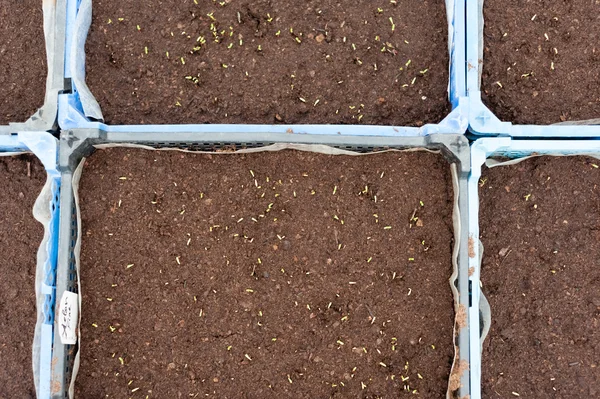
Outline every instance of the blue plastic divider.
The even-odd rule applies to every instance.
[[[581,137],[600,137],[600,125],[563,124],[549,125],[514,125],[510,122],[504,122],[497,118],[483,103],[481,99],[481,91],[479,77],[485,61],[482,57],[483,51],[483,18],[480,0],[468,0],[466,4],[466,58],[467,92],[469,107],[469,129],[474,135],[489,136],[502,136],[536,138]]]
[[[438,124],[428,124],[420,127],[358,125],[267,125],[225,124],[212,125],[204,124],[174,125],[109,125],[86,117],[81,97],[74,81],[72,81],[72,92],[59,95],[59,126],[63,129],[82,128],[97,129],[109,132],[130,132],[134,131],[153,132],[221,132],[225,133],[248,132],[277,133],[291,132],[302,134],[337,134],[389,136],[424,136],[436,133],[462,134],[468,129],[468,100],[466,96],[465,53],[465,0],[452,0],[453,7],[448,13],[449,25],[452,38],[449,45],[450,53],[450,61],[449,100],[453,109],[449,115]],[[78,26],[86,26],[89,22],[90,0],[67,0],[66,48],[65,53],[65,78],[69,79],[76,75],[80,77],[84,75],[85,66],[83,61],[74,62],[74,57],[83,57],[85,51],[81,33],[76,32]],[[88,13],[83,18],[83,13]]]
[[[0,152],[13,152],[17,153],[22,152],[26,152],[29,150],[26,145],[19,141],[17,134],[13,135],[6,135],[2,134],[0,137]]]
[[[471,371],[471,399],[481,399],[481,350],[482,340],[480,334],[480,303],[482,295],[480,288],[480,249],[478,244],[479,240],[479,180],[481,176],[481,167],[489,157],[499,157],[515,159],[536,155],[568,156],[585,155],[600,156],[600,141],[594,140],[517,140],[505,137],[506,138],[480,138],[471,145],[471,172],[468,179],[469,238],[470,242],[469,269],[473,271],[470,277],[471,295],[471,305],[469,312]]]
[[[51,390],[51,370],[54,324],[54,313],[56,282],[56,273],[58,246],[59,201],[60,181],[60,175],[57,168],[58,142],[50,133],[42,132],[23,132],[16,134],[0,134],[0,152],[12,152],[16,153],[29,152],[38,157],[43,164],[51,180],[51,192],[52,198],[49,204],[50,220],[48,225],[49,235],[45,248],[47,256],[43,266],[43,281],[39,281],[40,293],[44,297],[42,309],[38,309],[38,321],[41,320],[39,348],[39,364],[34,365],[34,371],[37,367],[39,371],[39,380],[36,381],[38,393],[38,399],[45,399],[50,398]]]

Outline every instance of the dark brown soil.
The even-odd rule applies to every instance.
[[[514,166],[493,168],[484,172],[481,190],[481,234],[485,248],[482,270],[483,290],[491,305],[492,319],[490,334],[484,344],[483,361],[483,398],[511,398],[516,393],[525,398],[591,398],[600,396],[599,352],[600,348],[600,212],[600,172],[598,160],[580,157],[568,158],[543,157],[525,161]]]
[[[447,27],[444,0],[418,1],[398,0],[395,6],[388,1],[353,1],[313,0],[300,2],[289,0],[225,1],[167,0],[140,4],[115,0],[96,0],[94,4],[94,17],[87,45],[87,78],[90,88],[100,103],[106,122],[114,124],[185,123],[324,123],[402,125],[419,126],[425,123],[441,121],[450,111],[447,98],[448,71]]]
[[[43,27],[42,1],[36,0],[9,0],[3,2],[0,8],[0,69],[0,124],[7,124],[11,122],[24,122],[35,113],[37,109],[43,105],[47,73],[45,46]]]
[[[600,2],[585,0],[571,1],[555,1],[533,0],[525,2],[518,0],[484,0],[484,15],[485,19],[482,94],[485,104],[502,120],[522,124],[549,124],[565,121],[600,118],[600,12]]]
[[[427,399],[445,396],[453,353],[453,300],[448,280],[451,274],[452,224],[452,196],[448,165],[441,156],[425,153],[391,153],[363,157],[329,156],[298,152],[245,155],[205,155],[124,149],[98,151],[86,163],[80,189],[83,229],[81,272],[83,299],[81,367],[75,388],[82,398],[127,397],[135,390],[150,397],[286,398],[396,398],[407,386]],[[414,211],[422,226],[408,226]]]
[[[33,217],[33,206],[46,180],[46,174],[43,167],[33,156],[19,156],[17,157],[0,157],[0,181],[2,185],[0,192],[0,326],[0,357],[2,364],[0,371],[0,398],[35,398],[35,391],[32,373],[31,351],[36,320],[35,285],[36,253],[43,236],[43,228]]]

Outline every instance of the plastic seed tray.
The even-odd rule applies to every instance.
[[[484,39],[484,27],[483,6],[484,0],[466,1],[466,58],[467,92],[469,107],[469,130],[474,134],[484,136],[504,136],[538,138],[579,137],[600,137],[600,118],[593,121],[570,122],[550,125],[514,125],[510,122],[504,122],[497,118],[483,103],[481,99],[481,76],[485,59],[483,59]]]
[[[471,294],[471,306],[469,310],[471,369],[471,399],[481,399],[481,348],[489,329],[491,320],[489,306],[480,289],[481,248],[478,244],[479,230],[479,180],[481,176],[481,168],[487,158],[496,157],[515,159],[540,155],[566,156],[587,155],[598,156],[600,152],[600,142],[595,140],[570,140],[566,141],[550,140],[519,140],[508,138],[482,138],[473,143],[471,147],[471,155],[472,169],[468,180],[469,236],[470,256],[468,261],[469,267],[473,272],[469,278],[472,289]]]
[[[462,135],[432,135],[425,137],[409,137],[349,135],[339,135],[326,132],[322,134],[259,133],[251,132],[225,133],[151,132],[113,132],[91,129],[72,129],[61,132],[59,163],[61,172],[61,212],[57,277],[57,297],[61,298],[66,290],[77,294],[79,289],[77,260],[81,229],[78,223],[78,214],[73,191],[73,175],[83,157],[89,156],[95,150],[94,146],[103,144],[120,145],[134,144],[157,148],[174,148],[201,151],[215,151],[222,147],[257,148],[279,143],[292,144],[318,144],[358,152],[370,152],[376,149],[428,149],[440,151],[453,166],[455,178],[455,240],[457,244],[454,250],[456,277],[454,281],[456,306],[462,309],[469,305],[467,229],[461,226],[467,226],[467,181],[470,165],[470,154],[467,139]],[[52,364],[52,399],[74,397],[73,370],[78,368],[77,345],[63,345],[59,335],[55,333]],[[459,397],[469,396],[470,390],[468,367],[469,360],[469,336],[468,327],[461,326],[455,331],[456,357],[454,378],[460,377]]]
[[[324,125],[146,125],[142,126],[110,125],[102,123],[102,115],[99,105],[85,83],[85,43],[91,23],[92,9],[92,0],[67,0],[66,46],[64,71],[66,81],[70,82],[69,90],[59,96],[59,124],[62,129],[81,128],[100,129],[107,132],[130,132],[134,131],[145,132],[207,132],[211,133],[222,132],[261,132],[280,133],[290,131],[297,133],[314,134],[322,133],[355,135],[368,130],[378,135],[421,136],[437,133],[462,134],[468,128],[465,67],[465,5],[463,0],[446,0],[446,5],[449,37],[450,71],[448,89],[449,97],[453,110],[440,124],[428,124],[421,127]]]
[[[38,262],[36,268],[36,287],[37,319],[34,338],[32,362],[34,380],[38,398],[50,398],[50,388],[54,314],[56,274],[56,263],[58,248],[59,195],[60,187],[60,175],[57,168],[58,142],[51,134],[44,132],[27,132],[15,134],[0,134],[0,155],[15,155],[21,153],[32,153],[40,159],[48,174],[47,182],[35,205],[35,216],[44,226],[44,237],[38,253]],[[23,287],[27,292],[31,292],[34,287]]]
[[[455,394],[459,397],[481,398],[481,348],[490,324],[489,306],[480,290],[479,204],[478,185],[483,163],[490,157],[520,158],[535,155],[599,155],[600,141],[582,139],[600,137],[600,120],[551,125],[517,125],[499,120],[481,101],[481,75],[483,67],[483,1],[446,0],[449,38],[450,71],[447,93],[453,110],[442,122],[418,127],[350,125],[171,125],[108,125],[103,122],[100,107],[85,84],[85,43],[91,23],[92,0],[44,0],[44,28],[48,68],[45,103],[27,122],[0,126],[0,154],[31,152],[41,160],[48,172],[47,197],[52,199],[44,204],[45,234],[40,250],[44,255],[37,265],[37,290],[38,318],[33,346],[33,372],[38,399],[74,397],[72,375],[79,344],[63,344],[58,333],[61,327],[57,304],[65,292],[79,293],[76,252],[79,241],[78,209],[75,204],[72,181],[74,172],[82,158],[91,154],[97,144],[134,144],[152,147],[212,151],[223,147],[256,148],[278,143],[319,144],[359,152],[366,152],[386,148],[402,149],[423,148],[438,150],[456,167],[458,178],[458,218],[455,229],[458,276],[455,283],[459,294],[459,304],[468,308],[468,326],[457,331],[456,342],[459,359],[468,363],[470,371],[460,375],[461,388]],[[464,134],[468,128],[474,136],[495,136],[476,139],[470,148]],[[56,132],[61,128],[60,144],[48,131]]]

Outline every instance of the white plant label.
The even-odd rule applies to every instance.
[[[63,345],[71,344],[69,345],[76,344],[77,340],[78,309],[78,294],[68,291],[64,291],[59,306],[59,311],[57,315],[57,322],[61,341]]]

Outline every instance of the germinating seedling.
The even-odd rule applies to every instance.
[[[169,120],[209,118],[211,122],[236,123],[242,112],[247,114],[244,120],[256,123],[338,123],[404,125],[416,126],[441,120],[448,112],[446,96],[448,66],[446,41],[444,6],[426,7],[407,0],[392,3],[383,1],[366,7],[362,4],[341,4],[329,0],[319,3],[317,8],[292,5],[253,3],[246,6],[237,1],[225,2],[181,2],[168,0],[160,5],[151,5],[152,17],[143,10],[121,8],[117,16],[109,3],[95,6],[95,13],[103,25],[101,30],[93,30],[89,41],[92,47],[100,43],[114,70],[143,71],[129,92],[146,107],[157,112],[145,112],[146,120],[162,117]],[[106,79],[102,90],[94,70],[89,72],[93,93],[106,91]],[[111,110],[109,105],[102,104],[105,117],[127,118],[119,109]],[[146,93],[148,89],[157,90],[162,94],[161,106]],[[108,38],[125,43],[126,50],[105,45]],[[430,26],[439,26],[432,41]]]

